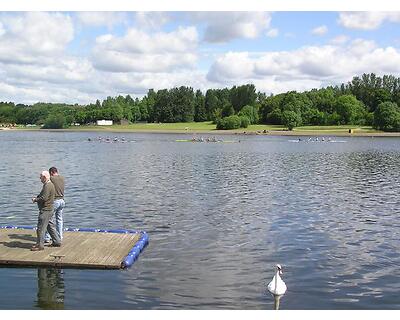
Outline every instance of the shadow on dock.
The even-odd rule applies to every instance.
[[[0,245],[4,245],[5,247],[12,248],[18,248],[29,249],[31,248],[33,244],[31,244],[24,242],[16,241],[12,241],[10,242],[0,242]]]
[[[37,276],[38,286],[36,306],[41,309],[59,310],[64,308],[65,287],[64,284],[64,273],[63,269],[55,268],[37,268]]]
[[[21,241],[8,241],[0,242],[0,245],[4,245],[5,247],[12,248],[17,248],[30,249],[36,242],[36,237],[33,236],[28,234],[20,234],[14,233],[16,234],[10,234],[9,233],[8,238],[14,240],[14,239],[19,240],[23,240]]]
[[[11,239],[18,239],[28,241],[32,241],[34,245],[35,244],[37,239],[36,237],[28,234],[10,234],[7,236]]]

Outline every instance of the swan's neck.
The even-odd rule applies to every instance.
[[[280,278],[279,274],[279,270],[277,270],[275,276],[275,288],[277,288],[278,278]]]

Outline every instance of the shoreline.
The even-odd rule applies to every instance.
[[[362,137],[400,137],[400,132],[355,132],[351,133],[345,132],[340,132],[333,130],[295,130],[291,131],[279,130],[267,130],[265,132],[258,130],[239,130],[185,130],[173,129],[169,130],[145,129],[129,129],[107,128],[94,128],[76,129],[72,128],[64,129],[42,129],[20,128],[0,128],[0,131],[10,132],[15,131],[44,132],[96,132],[103,133],[107,132],[112,133],[131,133],[160,134],[168,134],[203,135],[239,135],[244,136],[249,135],[272,136],[325,136]]]

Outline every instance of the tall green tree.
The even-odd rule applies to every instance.
[[[196,122],[200,122],[208,120],[207,119],[207,113],[205,105],[205,97],[201,91],[199,90],[197,90],[195,94],[195,104],[194,102],[195,114],[194,119]]]
[[[162,90],[158,90],[157,92],[153,110],[154,121],[159,122],[174,122],[174,117],[172,105],[172,101],[170,97],[169,92],[166,88]]]
[[[373,73],[368,74],[364,73],[361,77],[357,76],[352,79],[347,85],[348,90],[359,100],[363,102],[366,107],[367,111],[374,112],[378,105],[383,102],[390,101],[395,101],[395,97],[397,96],[396,92],[398,92],[399,86],[398,79],[392,76],[383,76],[383,78],[378,76]]]
[[[256,102],[257,96],[256,89],[254,85],[255,84],[247,84],[245,85],[239,86],[237,87],[235,86],[230,89],[230,102],[234,109],[236,113],[240,111],[244,106],[249,105],[254,106]]]
[[[226,103],[223,107],[221,111],[221,117],[223,118],[228,117],[235,114],[235,111],[233,107],[230,103]]]
[[[61,113],[52,113],[45,120],[43,128],[46,129],[61,129],[67,126],[66,120],[63,114]]]
[[[356,99],[356,97],[352,95],[343,95],[338,98],[336,102],[336,111],[340,118],[340,124],[363,124],[363,120],[367,112],[362,102]]]
[[[246,105],[239,111],[238,115],[241,116],[246,116],[249,120],[250,124],[257,124],[259,121],[259,116],[258,109],[256,106]]]
[[[336,98],[335,90],[331,87],[327,87],[329,88],[317,89],[313,89],[310,91],[306,93],[309,99],[311,100],[313,107],[320,111],[327,113],[331,113],[334,112]]]
[[[1,102],[0,105],[0,124],[1,122],[6,123],[14,123],[16,122],[15,107],[14,103],[9,103]]]
[[[260,102],[261,106],[259,111],[260,115],[260,119],[261,123],[270,124],[280,124],[281,119],[280,121],[281,112],[280,108],[281,102],[284,97],[283,93],[278,95],[271,95],[265,98],[265,100],[261,101]],[[279,112],[279,117],[274,116]]]
[[[207,114],[207,120],[212,120],[214,113],[217,109],[221,109],[221,108],[217,94],[217,90],[213,89],[209,89],[206,91],[205,100],[205,106]]]
[[[283,123],[290,131],[294,129],[293,128],[300,126],[302,123],[301,115],[298,113],[294,111],[290,110],[287,110],[282,112],[282,119]]]
[[[400,131],[400,110],[399,106],[395,103],[391,102],[385,102],[380,104],[377,108],[374,113],[374,127],[379,130],[388,131]]]
[[[169,94],[171,101],[170,107],[172,108],[172,114],[173,116],[170,122],[190,122],[194,121],[194,93],[192,88],[182,86],[178,88],[174,88],[170,90]]]

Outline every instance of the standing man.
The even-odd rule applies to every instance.
[[[32,202],[37,203],[39,210],[38,222],[37,227],[37,239],[36,244],[32,246],[31,251],[39,251],[44,250],[44,240],[46,228],[49,233],[53,241],[52,246],[59,247],[61,246],[61,241],[56,231],[54,224],[51,220],[53,213],[53,203],[55,195],[55,189],[53,184],[50,180],[50,175],[48,171],[43,171],[40,175],[40,179],[43,184],[43,187],[40,193],[37,197],[32,198]]]
[[[61,242],[63,238],[63,210],[65,206],[64,195],[65,182],[63,176],[59,175],[57,167],[52,167],[49,169],[50,179],[53,184],[55,188],[55,196],[53,206],[55,220],[56,226],[56,230]],[[45,242],[50,242],[50,236],[48,232],[46,234]]]

